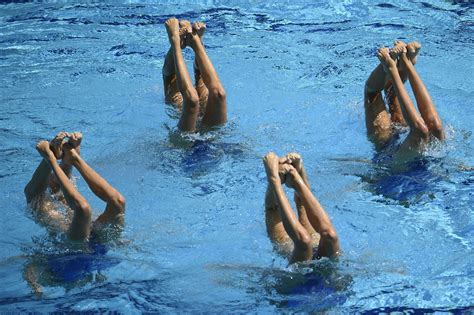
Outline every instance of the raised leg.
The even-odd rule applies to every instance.
[[[205,113],[206,108],[208,100],[209,92],[202,78],[201,72],[198,64],[195,58],[194,64],[195,86],[199,96],[200,110],[201,113]],[[194,24],[193,28],[203,43],[203,39],[206,28],[205,23],[198,22]]]
[[[49,185],[51,189],[54,193],[54,187],[50,184],[58,182],[54,180],[55,176],[50,165],[47,160],[42,159],[31,179],[25,187],[24,191],[26,199],[32,209],[37,221],[51,231],[67,231],[66,217],[62,213],[56,210],[53,203],[46,197],[46,191]],[[58,157],[62,155],[61,148],[63,139],[68,135],[61,131],[51,142],[49,145],[50,149],[55,157]],[[56,185],[59,191],[59,184]]]
[[[82,139],[82,135],[79,133],[74,133],[72,134],[68,133],[64,133],[68,138],[69,136],[69,143],[75,147],[76,151],[80,154],[80,143]],[[49,186],[50,188],[53,193],[56,193],[60,191],[60,186],[58,181],[54,174],[50,177]],[[60,167],[61,167],[68,178],[71,178],[73,165],[67,163],[63,158],[60,163]],[[53,144],[52,148],[56,148],[58,146]],[[62,153],[62,142],[61,144],[61,155]],[[80,135],[80,139],[79,137],[76,141],[78,135]],[[65,200],[61,199],[62,202],[65,202]],[[58,137],[57,135],[55,139]],[[73,136],[72,138],[70,137]]]
[[[417,73],[415,68],[408,58],[408,53],[401,52],[400,57],[400,61],[407,75],[415,97],[419,111],[430,133],[440,140],[444,140],[444,131],[442,126],[442,122],[436,110],[434,103],[433,103],[430,95],[423,82]],[[407,45],[407,49],[412,55],[417,48],[416,42]]]
[[[388,105],[389,109],[391,122],[394,123],[404,126],[406,126],[406,123],[404,119],[403,115],[398,98],[397,98],[392,84],[390,84],[384,89],[385,93],[385,99]]]
[[[320,236],[318,248],[318,258],[324,257],[335,258],[340,254],[340,247],[337,233],[331,221],[321,205],[309,188],[304,182],[297,170],[291,166],[287,175],[285,183],[290,187],[294,188],[306,211],[309,221],[314,229]]]
[[[392,83],[388,80],[384,88],[386,101],[388,104],[392,122],[405,126],[407,125],[404,119],[400,104],[396,95],[394,91]],[[417,42],[413,42],[408,45],[413,48],[407,55],[412,64],[415,65],[417,61],[417,57],[422,46]],[[407,74],[403,67],[399,62],[397,65],[402,82],[405,83],[407,79]],[[397,39],[394,43],[394,47],[402,47],[407,46],[405,43]]]
[[[280,246],[284,246],[290,239],[283,225],[280,215],[278,202],[275,196],[275,192],[272,187],[268,185],[265,198],[265,215],[267,231],[269,237],[272,242]]]
[[[125,211],[125,200],[123,196],[86,163],[72,146],[65,145],[65,157],[80,173],[88,185],[92,192],[107,204],[104,212],[99,217],[96,222],[100,224],[115,224],[122,225],[124,220],[123,216]]]
[[[265,156],[263,161],[265,166],[269,187],[273,190],[275,199],[283,226],[287,234],[292,240],[294,244],[293,252],[290,259],[290,263],[309,260],[312,258],[313,250],[311,237],[305,228],[301,224],[292,209],[282,186],[279,171],[279,158],[273,153],[271,152]]]
[[[90,234],[91,213],[91,209],[88,203],[85,199],[76,189],[57,162],[56,158],[51,150],[47,141],[42,141],[38,143],[37,148],[38,152],[42,155],[44,160],[49,164],[55,175],[60,185],[61,190],[70,208],[75,212],[68,232],[70,238],[74,240],[84,240],[88,238]]]
[[[32,177],[28,183],[25,187],[24,191],[27,203],[31,203],[33,202],[38,205],[43,203],[44,196],[45,192],[48,187],[49,182],[52,170],[50,164],[46,160],[42,159],[35,171]]]
[[[55,175],[51,176],[51,168],[49,164],[44,160],[42,160],[34,173],[32,178],[26,186],[24,190],[26,198],[28,203],[35,201],[36,206],[41,205],[43,202],[45,192],[48,187],[48,185],[53,186],[51,190],[54,190],[54,184],[53,180]],[[65,132],[61,131],[53,138],[49,146],[53,153],[56,158],[61,158],[63,153],[62,150],[62,144],[65,138],[70,135]]]
[[[183,104],[183,98],[177,84],[177,78],[176,74],[175,69],[174,57],[172,48],[170,48],[167,53],[162,71],[163,80],[165,96],[165,101],[167,104],[171,104],[181,108]]]
[[[386,109],[382,94],[382,90],[384,89],[385,79],[386,75],[381,64],[379,64],[371,73],[365,84],[364,93],[364,104],[367,133],[368,137],[375,145],[377,150],[381,149],[391,139],[392,135],[391,121],[390,116]]]
[[[206,26],[202,23],[195,23],[193,26],[193,33],[187,35],[187,40],[195,53],[195,59],[204,83],[208,90],[208,99],[206,108],[202,122],[203,126],[211,127],[225,123],[227,120],[227,104],[225,91],[212,63],[207,54],[204,46],[198,34]]]
[[[165,24],[168,34],[175,66],[176,80],[177,86],[183,98],[183,110],[177,127],[182,131],[194,131],[196,127],[196,123],[199,112],[199,98],[196,90],[193,85],[188,72],[182,52],[180,34],[179,23],[177,19],[171,18],[165,22]],[[187,37],[192,31],[192,30],[188,21],[182,21],[182,32],[185,32]]]
[[[305,228],[312,237],[313,245],[316,246],[319,242],[319,236],[311,224],[309,220],[307,215],[306,210],[296,190],[294,194],[294,199],[296,206],[298,214],[298,218],[300,222]],[[288,154],[283,158],[280,159],[280,163],[287,163],[291,165],[296,169],[306,186],[310,189],[310,184],[307,175],[302,158],[298,153],[293,152]]]
[[[405,142],[410,148],[412,150],[418,150],[421,143],[427,140],[428,134],[428,129],[424,121],[415,108],[405,88],[401,79],[394,59],[404,51],[406,51],[406,47],[395,47],[390,52],[388,48],[381,48],[378,52],[378,57],[385,70],[389,76],[393,84],[394,90],[400,104],[404,118],[410,128],[410,132]]]

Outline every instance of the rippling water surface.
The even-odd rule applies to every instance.
[[[0,311],[98,310],[226,313],[231,312],[312,311],[350,312],[369,310],[469,310],[474,304],[473,129],[474,105],[473,16],[472,5],[433,0],[389,2],[349,1],[283,1],[276,4],[257,4],[253,1],[180,1],[181,5],[161,3],[91,4],[0,4],[0,208],[2,212],[0,249]],[[50,138],[59,130],[81,130],[84,135],[82,156],[127,197],[126,225],[122,238],[101,260],[105,267],[83,283],[71,285],[60,281],[45,286],[43,298],[35,298],[23,277],[27,264],[60,251],[57,240],[51,240],[45,230],[31,219],[22,191],[40,159],[33,146],[39,139]],[[436,145],[427,152],[427,170],[422,174],[392,174],[372,163],[375,151],[366,138],[362,99],[363,83],[376,63],[375,48],[391,44],[394,39],[419,40],[423,45],[417,68],[433,97],[449,134],[445,146]],[[273,251],[265,231],[263,208],[265,176],[260,157],[271,149],[281,154],[295,149],[303,155],[315,193],[330,214],[339,233],[344,255],[339,263],[315,262],[307,266],[291,267]],[[223,129],[183,138],[175,132],[176,113],[164,104],[161,70],[168,43],[163,23],[170,16],[207,22],[206,46],[227,91],[230,121]],[[78,177],[78,186],[98,214],[104,206]],[[395,176],[400,183],[380,190],[378,184],[395,182],[386,176]],[[193,55],[189,50],[185,55],[191,68]]]

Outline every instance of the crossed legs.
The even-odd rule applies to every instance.
[[[182,21],[178,22],[174,17],[165,22],[171,47],[166,57],[163,69],[163,77],[166,101],[175,104],[179,106],[182,99],[182,114],[177,127],[182,131],[195,131],[199,112],[200,103],[206,103],[202,122],[203,127],[209,127],[225,123],[227,119],[227,111],[225,91],[215,70],[212,63],[206,53],[202,40],[205,29],[204,23],[196,23],[192,26],[188,21]],[[193,86],[183,57],[182,50],[186,45],[190,46],[195,51],[195,69],[196,87]]]
[[[28,203],[31,203],[33,209],[39,217],[41,221],[47,225],[59,225],[65,227],[65,220],[58,215],[54,215],[53,209],[45,206],[45,194],[50,182],[54,182],[62,192],[66,203],[73,211],[72,223],[65,229],[72,240],[85,240],[90,236],[92,209],[86,199],[80,194],[63,169],[58,163],[57,159],[62,158],[62,163],[68,168],[75,167],[86,181],[91,190],[100,198],[107,203],[106,209],[99,217],[96,222],[102,224],[106,223],[115,224],[122,224],[125,205],[125,201],[121,194],[116,190],[94,171],[81,157],[78,151],[82,138],[80,133],[67,134],[63,132],[57,141],[40,141],[35,147],[43,158],[25,189],[25,195]],[[54,173],[54,180],[50,179]]]
[[[268,185],[265,201],[267,230],[270,238],[274,243],[281,245],[291,239],[294,245],[290,259],[290,263],[312,260],[314,243],[318,238],[314,236],[319,234],[319,240],[317,258],[328,257],[333,258],[339,255],[340,249],[337,234],[328,216],[310,190],[300,155],[293,153],[279,159],[274,153],[271,152],[264,157],[264,163],[267,175]],[[298,218],[293,211],[283,188],[282,182],[295,190],[295,199],[298,210]]]

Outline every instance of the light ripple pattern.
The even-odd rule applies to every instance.
[[[0,207],[2,211],[0,249],[0,312],[103,311],[177,313],[260,313],[327,312],[333,314],[367,312],[473,312],[474,300],[474,169],[473,123],[474,112],[473,1],[381,1],[355,0],[305,1],[121,1],[76,4],[55,2],[0,1]],[[126,225],[121,238],[96,264],[104,266],[82,285],[49,280],[42,298],[35,298],[23,277],[28,264],[54,258],[60,261],[74,255],[84,255],[68,248],[61,237],[53,237],[33,221],[22,191],[40,159],[33,146],[39,139],[48,139],[61,130],[79,130],[84,133],[83,157],[127,198]],[[395,39],[420,41],[423,46],[416,68],[424,79],[448,131],[447,143],[431,147],[426,154],[426,166],[421,174],[394,173],[374,161],[375,151],[366,137],[362,99],[364,82],[377,62],[376,48],[391,44]],[[280,154],[295,150],[303,154],[314,192],[329,213],[339,233],[344,254],[338,263],[323,260],[302,266],[287,266],[287,262],[274,251],[265,231],[263,204],[266,180],[260,157],[271,149]],[[184,135],[176,131],[178,112],[164,104],[161,69],[169,44],[163,24],[171,16],[207,22],[208,32],[203,40],[227,91],[230,118],[227,126],[210,132]],[[96,215],[104,206],[87,188],[83,180],[76,176],[78,188],[90,201]],[[188,67],[192,68],[193,52],[185,51]],[[400,180],[400,185],[382,186]]]

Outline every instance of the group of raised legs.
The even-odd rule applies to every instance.
[[[38,220],[50,229],[66,233],[71,240],[84,241],[107,226],[121,227],[124,222],[125,198],[82,159],[80,152],[82,137],[80,133],[61,132],[51,141],[40,141],[36,147],[42,159],[25,189],[26,200],[31,205]],[[395,152],[394,159],[404,161],[418,155],[426,144],[432,139],[444,140],[444,133],[441,120],[426,88],[414,67],[421,45],[415,41],[408,44],[397,40],[392,48],[380,48],[377,53],[379,63],[366,81],[364,92],[364,105],[368,138],[374,143],[376,150],[381,151],[391,143],[402,126],[409,127],[408,135]],[[280,252],[288,257],[290,263],[306,261],[323,257],[336,258],[341,252],[337,233],[328,215],[312,192],[301,156],[295,152],[280,157],[271,151],[263,159],[268,182],[265,200],[265,215],[268,235]],[[171,46],[166,56],[162,72],[166,102],[182,112],[177,127],[184,132],[195,132],[199,127],[207,128],[224,124],[227,119],[227,104],[225,90],[205,49],[203,38],[206,28],[205,24],[200,22],[192,24],[188,21],[171,18],[165,24]],[[72,168],[77,169],[93,193],[106,203],[105,211],[92,223],[92,211],[88,202],[78,191],[71,179]],[[182,52],[187,46],[195,52],[194,69],[195,81],[193,85]],[[293,210],[284,189],[284,185],[294,190],[294,200],[297,212]],[[403,84],[408,79],[415,97],[418,112]],[[65,213],[55,210],[54,202],[63,202],[72,213]]]

